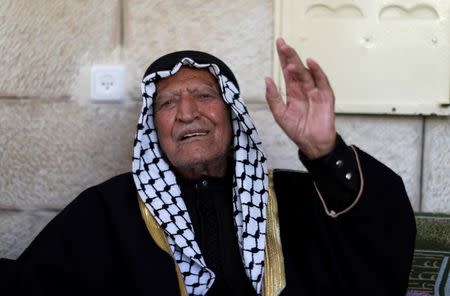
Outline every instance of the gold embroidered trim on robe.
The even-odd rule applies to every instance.
[[[277,198],[274,190],[273,175],[273,170],[269,170],[269,194],[267,210],[266,231],[265,269],[264,282],[264,287],[263,296],[278,296],[285,287],[286,285],[285,277],[284,260],[282,250],[280,237],[278,213]]]
[[[267,210],[266,233],[265,268],[263,296],[278,296],[285,287],[286,283],[285,278],[284,261],[281,244],[279,226],[277,200],[273,185],[273,171],[269,170],[269,194]],[[143,219],[152,238],[161,249],[172,256],[171,251],[163,230],[151,214],[142,200],[138,195],[139,206]],[[176,269],[180,291],[182,296],[187,296],[183,278],[179,270],[178,265],[174,261]]]
[[[173,257],[170,247],[168,243],[163,229],[159,225],[155,219],[147,208],[145,204],[138,195],[139,206],[143,219],[148,230],[152,238],[158,246],[160,248],[171,256]],[[178,266],[176,262],[174,261],[181,296],[187,296],[186,287],[185,289],[184,281]]]

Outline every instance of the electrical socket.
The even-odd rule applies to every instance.
[[[93,65],[91,68],[91,99],[94,101],[108,102],[109,101],[119,101],[123,99],[125,95],[124,79],[125,75],[125,69],[124,65],[115,64],[117,65]]]

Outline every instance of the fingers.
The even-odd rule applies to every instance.
[[[304,66],[300,58],[294,49],[287,44],[282,38],[277,38],[276,43],[277,50],[280,60],[281,67],[284,69],[288,64],[298,64],[304,68]]]
[[[309,69],[317,87],[322,90],[325,91],[331,90],[331,87],[329,83],[328,79],[326,75],[320,66],[317,62],[310,58],[308,58],[306,62]]]
[[[314,87],[314,81],[308,69],[305,67],[295,49],[289,46],[282,38],[277,38],[276,45],[281,67],[283,71],[284,78],[288,89],[291,82],[302,82],[304,87],[308,90]]]
[[[286,105],[283,100],[279,93],[277,88],[272,78],[267,77],[265,78],[266,88],[266,99],[270,109],[276,121],[279,122],[279,120],[282,116],[285,110],[286,106]]]
[[[315,81],[316,86],[319,91],[323,94],[322,98],[323,98],[322,102],[328,102],[331,109],[334,110],[335,99],[333,90],[332,89],[328,79],[325,73],[317,62],[310,58],[307,59],[307,64]]]

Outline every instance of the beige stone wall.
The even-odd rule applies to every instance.
[[[0,257],[16,258],[46,223],[60,210],[84,189],[117,174],[130,170],[132,145],[140,104],[140,79],[148,64],[155,58],[169,51],[191,48],[210,52],[220,57],[231,66],[236,75],[265,145],[272,167],[301,168],[294,145],[280,132],[264,103],[264,88],[263,77],[271,74],[273,31],[272,1],[249,0],[243,1],[120,0],[28,1],[2,0],[0,4],[0,68],[2,75],[0,82]],[[338,128],[348,143],[354,143],[388,165],[403,177],[414,208],[420,210],[450,212],[450,167],[450,121],[446,118],[338,115]],[[117,104],[95,104],[89,100],[89,72],[92,64],[123,63],[127,70],[127,99]]]

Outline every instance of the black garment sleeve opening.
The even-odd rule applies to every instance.
[[[300,160],[311,174],[329,210],[336,212],[340,212],[346,209],[354,202],[358,195],[361,184],[360,179],[361,177],[359,171],[355,153],[352,148],[346,145],[341,136],[337,134],[335,147],[331,152],[326,155],[316,159],[310,160],[300,150],[298,151]]]

